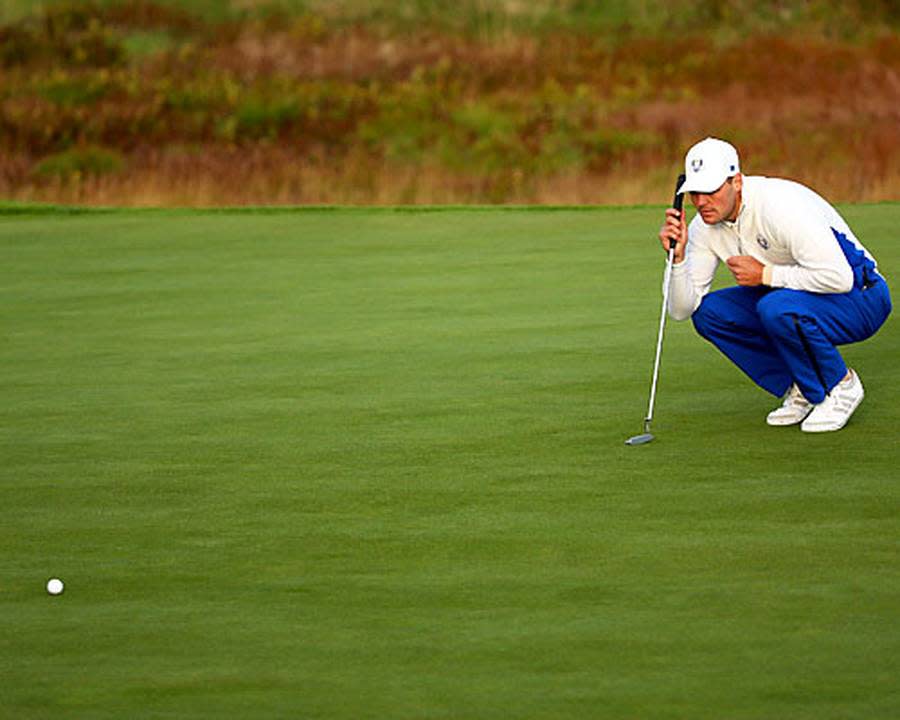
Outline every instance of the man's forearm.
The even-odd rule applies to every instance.
[[[669,294],[668,313],[675,320],[684,320],[689,318],[699,305],[700,299],[693,284],[690,270],[689,260],[672,266],[671,285]]]

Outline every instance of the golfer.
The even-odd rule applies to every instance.
[[[835,209],[814,191],[791,180],[741,175],[738,154],[732,144],[709,137],[693,146],[684,159],[686,179],[677,192],[688,193],[697,213],[688,228],[682,212],[669,208],[659,236],[665,250],[675,241],[668,312],[676,320],[691,318],[698,333],[711,342],[759,386],[784,400],[782,405],[767,415],[767,424],[781,426],[799,424],[804,432],[837,431],[845,425],[865,395],[858,373],[848,368],[836,346],[863,341],[878,331],[892,310],[889,290],[876,262]],[[719,262],[725,263],[738,285],[709,292]]]

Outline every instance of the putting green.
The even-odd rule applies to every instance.
[[[897,440],[900,332],[893,318],[874,339],[845,351],[866,385],[867,398],[845,431],[819,437],[765,426],[763,419],[774,403],[682,323],[668,325],[651,445],[626,448],[624,439],[641,431],[656,338],[664,257],[655,240],[661,208],[583,209],[306,210],[257,212],[125,211],[76,213],[8,208],[0,217],[0,398],[0,452],[0,617],[0,705],[10,717],[597,718],[874,718],[900,715],[900,527]],[[900,277],[900,204],[844,207],[846,216],[891,280]],[[64,595],[50,598],[43,587],[53,575],[67,583]]]

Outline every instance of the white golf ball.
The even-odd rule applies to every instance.
[[[64,590],[64,583],[60,579],[56,578],[51,578],[47,583],[46,587],[47,591],[50,595],[60,595]]]

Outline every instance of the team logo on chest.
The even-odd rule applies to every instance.
[[[768,240],[761,235],[757,235],[757,241],[758,243],[764,250],[768,250],[770,245]]]

